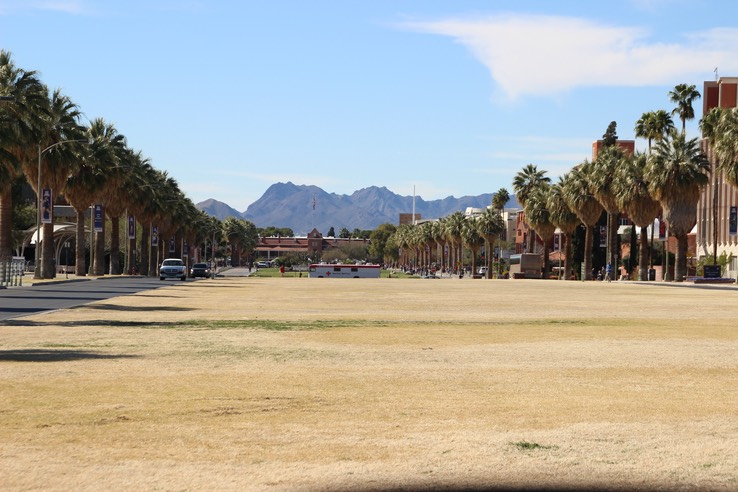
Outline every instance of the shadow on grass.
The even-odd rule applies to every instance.
[[[140,321],[99,320],[61,321],[48,322],[17,319],[6,320],[0,325],[21,327],[20,326],[34,327],[49,326],[74,327],[84,326],[103,327],[113,327],[148,328],[152,327],[157,328],[177,327],[182,326],[182,322],[162,322]]]
[[[82,306],[78,306],[78,308],[82,308],[100,310],[122,311],[129,312],[167,311],[179,312],[186,311],[192,311],[196,310],[195,308],[164,306],[125,306],[110,304],[90,304]]]
[[[23,349],[19,350],[0,350],[0,361],[25,362],[54,362],[95,359],[112,359],[137,358],[140,356],[134,355],[112,354],[107,354],[96,352],[59,349],[61,350],[41,349]]]

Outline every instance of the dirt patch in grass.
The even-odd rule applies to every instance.
[[[300,490],[571,487],[733,490],[738,487],[738,373],[737,291],[594,283],[458,280],[442,281],[277,279],[213,279],[181,284],[83,307],[15,320],[0,327],[0,487],[6,489],[139,489]]]

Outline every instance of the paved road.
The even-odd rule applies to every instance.
[[[104,277],[102,278],[59,283],[41,284],[34,286],[5,289],[0,290],[0,321],[22,316],[77,306],[100,300],[157,288],[175,283],[174,281],[161,281],[157,279],[133,277]]]

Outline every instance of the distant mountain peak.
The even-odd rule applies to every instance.
[[[372,230],[384,223],[398,224],[400,213],[412,213],[413,197],[399,195],[382,186],[370,186],[355,191],[350,195],[341,195],[327,192],[315,185],[297,185],[289,181],[272,184],[258,200],[250,205],[245,212],[241,213],[224,203],[211,198],[196,204],[197,208],[222,220],[230,216],[249,220],[259,227],[289,227],[299,235],[305,235],[314,228],[325,234],[332,226],[336,231],[342,228]],[[458,199],[452,196],[439,200],[426,201],[416,194],[415,201],[416,213],[427,219],[441,218],[457,211],[464,211],[467,207],[484,208],[491,204],[492,193],[475,196],[465,196]],[[513,195],[508,207],[518,207]]]

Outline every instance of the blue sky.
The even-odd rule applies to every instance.
[[[362,1],[340,0],[0,0],[0,47],[10,51],[18,67],[39,71],[43,82],[73,98],[89,120],[100,116],[115,124],[132,149],[139,150],[158,168],[168,172],[195,203],[213,197],[243,211],[275,182],[315,185],[342,195],[377,184],[405,196],[415,192],[425,200],[493,192],[511,185],[513,176],[528,162],[536,165],[554,179],[590,155],[592,142],[603,135],[610,121],[617,121],[619,139],[633,139],[634,122],[646,111],[673,108],[666,94],[678,83],[691,83],[701,91],[703,81],[714,79],[716,66],[720,76],[738,76],[738,15],[738,2],[699,0],[630,0],[606,2],[555,0],[380,0]],[[697,120],[688,125],[689,136],[697,136]],[[694,108],[701,117],[700,100]]]

